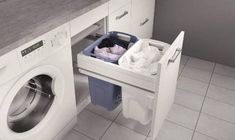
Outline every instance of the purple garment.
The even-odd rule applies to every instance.
[[[104,47],[106,48],[101,48],[101,49],[96,46],[94,50],[94,54],[97,56],[98,56],[99,59],[108,59],[113,61],[117,61],[122,55],[123,54],[126,52],[126,49],[118,45],[114,45],[114,46],[110,48]]]
[[[114,45],[114,46],[110,48],[111,53],[115,54],[120,55],[124,54],[126,51],[126,49],[118,45]]]

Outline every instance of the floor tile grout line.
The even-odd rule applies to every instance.
[[[121,112],[121,110],[115,118],[111,120],[112,119],[108,119],[97,113],[92,111],[93,110],[87,109],[85,110],[87,110],[94,114],[95,114],[107,120],[113,122],[110,125],[101,137],[100,140],[110,128],[113,123],[118,123],[116,122],[115,121],[118,117]],[[207,97],[208,91],[208,87],[209,89],[210,85],[214,85],[228,90],[235,91],[235,90],[230,89],[216,85],[212,83],[211,82],[211,78],[206,92],[206,94],[202,97],[204,97],[203,103],[204,105],[205,100],[208,96]],[[207,113],[203,112],[202,111],[203,105],[202,105],[200,114],[199,114],[197,122],[196,126],[197,125],[200,117],[201,112],[202,114],[206,114],[217,119],[219,119],[224,121],[227,121],[222,119],[221,119]],[[87,137],[93,140],[94,140],[94,139],[84,134],[83,133],[76,130],[74,130],[74,131]],[[195,126],[194,133],[196,132],[212,138],[216,140],[218,140],[212,137],[197,131]],[[175,124],[176,125],[183,127],[190,130],[193,130],[178,124],[170,121],[168,120],[166,121],[168,121]],[[190,56],[187,61],[183,67],[182,72],[179,74],[182,75],[183,71],[184,68],[185,70],[186,65],[189,60]],[[182,106],[193,111],[200,112],[198,111],[194,110],[183,105],[177,104],[178,105]],[[216,64],[215,62],[213,73],[212,71],[211,76],[212,79],[213,74],[219,74],[214,72]],[[192,93],[194,92],[189,91],[190,93],[198,95],[199,96],[203,96],[198,94],[196,93]],[[120,124],[122,126],[133,131],[134,131],[134,130],[124,126]],[[146,139],[147,139],[150,133],[150,131],[149,131],[146,137]],[[224,102],[211,98],[212,99],[217,101],[220,102],[224,103]],[[182,89],[180,90],[184,90],[186,91],[188,90]],[[230,123],[232,122],[228,122],[228,121],[226,122]],[[180,77],[179,75],[178,79]],[[189,79],[191,79],[190,77]],[[197,81],[199,81],[198,79]],[[225,104],[227,104],[226,102]],[[229,103],[228,105],[230,105]],[[142,133],[141,135],[143,135]],[[193,140],[193,137],[192,138]]]
[[[202,133],[198,131],[195,131],[198,133],[202,135],[204,135],[214,140],[219,140],[215,138]]]
[[[101,136],[99,139],[100,140],[101,140],[110,128],[111,127],[114,122],[115,124],[115,121],[118,117],[121,112],[122,111],[120,111],[117,116],[116,116],[108,127],[105,131]]]
[[[174,102],[173,104],[180,106],[192,111],[200,113],[198,112],[201,110],[197,110],[186,106],[181,104],[177,103]]]
[[[99,114],[88,109],[87,110],[89,111],[99,116],[100,116],[105,119],[110,121],[110,120],[105,118]],[[114,123],[115,123],[115,121],[120,113],[121,112],[119,112],[116,118],[112,120],[112,122],[110,126]],[[186,106],[180,105],[188,109],[190,109],[194,111],[197,111],[190,108],[187,108]],[[150,132],[149,130],[147,137],[146,135],[146,140],[148,137]],[[195,94],[200,96],[203,96],[192,92],[190,93]],[[190,129],[183,126],[179,125],[180,126],[185,128],[188,129]],[[211,75],[213,76],[214,72],[213,71]],[[127,128],[133,131],[133,130],[127,127],[125,128]],[[205,95],[204,97],[206,98],[208,96]],[[209,115],[213,117],[215,116],[208,114]],[[186,63],[183,68],[184,69],[186,65]],[[208,86],[210,86],[211,83],[210,82]],[[206,92],[207,94],[208,90],[208,88]],[[201,133],[201,134],[205,135],[206,134]],[[211,138],[215,139],[216,138],[211,137]],[[124,126],[120,124],[121,126],[126,127]],[[183,71],[184,70],[182,70],[181,75]],[[174,123],[177,125],[179,124]],[[104,135],[106,133],[105,131]],[[230,90],[232,89],[227,89]],[[181,104],[176,104],[179,105]],[[199,112],[202,113],[204,112]],[[108,127],[107,130],[109,129]],[[223,86],[222,88],[224,88]],[[183,88],[182,90],[184,90]],[[206,112],[205,114],[207,114]],[[191,128],[190,130],[192,130]],[[80,133],[79,131],[78,133]],[[198,133],[200,133],[199,131]],[[143,135],[142,133],[141,135]],[[85,134],[84,136],[86,136]],[[208,137],[210,137],[209,135]],[[203,108],[203,105],[202,106]]]
[[[92,140],[96,140],[95,139],[87,135],[82,132],[80,132],[80,131],[73,128],[72,130],[88,138]]]
[[[121,112],[121,111],[118,113],[116,117],[112,120],[110,120],[99,114],[94,112],[89,109],[85,108],[85,110],[89,111],[89,112],[102,118],[106,120],[106,121],[110,121],[111,122],[107,129],[105,131],[99,139],[99,140],[103,139],[102,138],[111,126],[114,122],[118,116]],[[75,131],[79,132],[80,134],[81,132],[75,129]],[[88,137],[88,138],[92,138],[90,137],[89,137],[86,135],[82,133],[84,135]],[[94,140],[93,137],[92,140]]]
[[[139,134],[146,136],[145,134],[142,134],[132,129],[125,126],[120,123],[116,122],[116,121],[118,117],[122,112],[122,109],[117,116],[113,121],[115,123],[121,125],[121,126],[133,131]],[[148,135],[147,134],[147,136],[148,136]]]
[[[186,65],[189,61],[191,57],[192,56],[188,56],[188,58],[185,64]]]
[[[235,92],[235,90],[234,89],[226,88],[228,87],[223,87],[223,86],[212,83],[209,83],[214,86],[215,86],[228,90]]]
[[[212,69],[213,70],[208,70],[196,67],[189,65],[185,65],[185,67],[190,69],[194,69],[205,72],[210,73],[214,70]],[[214,66],[213,65],[213,67],[214,67]]]
[[[235,126],[235,123],[221,118],[215,116],[205,112],[201,112],[201,113],[209,116],[214,118],[225,122],[231,124]]]
[[[219,73],[217,72],[215,72],[215,74],[226,77],[233,79],[235,79],[235,77],[232,77],[228,75]]]
[[[185,65],[183,65],[183,67],[178,76],[178,78],[181,76],[185,67]]]
[[[209,97],[209,96],[206,96],[206,98],[212,99],[210,99],[220,103],[219,102],[227,105],[226,105],[235,106],[235,105],[229,103],[227,103],[223,101],[221,101],[217,99],[214,99],[215,98]],[[184,107],[185,108],[189,109],[188,109],[196,112],[200,112],[200,110],[197,110],[187,106],[186,105],[183,105],[176,102],[174,102],[174,104]],[[198,95],[198,96],[204,97],[204,96]],[[192,93],[192,94],[195,94],[195,93]],[[204,112],[204,113],[206,113]],[[196,95],[197,95],[197,94]],[[212,116],[213,116],[213,115]]]
[[[205,96],[200,94],[199,94],[195,92],[189,91],[189,90],[178,87],[177,86],[176,91],[178,89],[182,90],[186,92],[188,92],[192,94],[197,95],[203,97]]]
[[[104,119],[108,121],[113,122],[113,119],[110,119],[106,118],[103,116],[89,109],[86,108],[84,109],[98,116],[103,118]],[[120,110],[118,114],[121,112]],[[116,117],[115,115],[114,120]]]
[[[184,65],[187,67],[199,70],[207,72],[211,72],[209,73],[213,72],[214,66],[217,64],[214,62],[210,62],[213,63],[213,68],[211,70],[207,69],[205,69],[197,67],[190,65],[186,65],[188,66]]]
[[[200,80],[192,78],[187,76],[181,75],[180,77],[188,78],[189,79],[200,82],[206,84],[210,84],[210,80],[209,82],[207,82]],[[213,74],[212,72],[211,75]]]
[[[120,110],[118,114],[113,120],[112,122],[115,122],[119,116],[122,112],[122,110]]]
[[[118,117],[121,112],[121,110],[118,114],[107,129],[101,137],[100,139],[102,139],[102,138],[111,126],[113,123],[117,123],[117,124],[121,125],[121,126],[133,131],[144,136],[146,136],[145,140],[147,140],[148,137],[151,131],[150,129],[147,135],[145,135],[140,133],[136,131],[134,131],[134,130],[124,126],[121,124],[117,122],[114,121],[118,118]],[[176,125],[192,131],[194,131],[194,129],[189,128],[177,123],[166,119],[166,121],[167,121]],[[80,134],[89,138],[90,139],[94,140],[93,138],[75,129],[72,130]],[[205,114],[206,114],[217,119],[219,119],[223,121],[226,121],[228,123],[232,123],[225,120],[221,119],[209,114],[202,112],[200,113]],[[109,120],[100,115],[96,113],[89,110],[88,111],[103,118],[107,120]],[[195,132],[199,133],[212,138],[215,140],[218,140],[212,137],[202,133],[195,130]]]
[[[213,70],[211,74],[210,80],[207,88],[206,93],[204,97],[202,105],[199,113],[198,118],[196,122],[196,123],[192,136],[191,140],[193,140],[196,130],[196,129],[198,125],[199,120],[202,112],[203,106],[205,102],[207,95],[210,85],[210,84],[212,80],[212,79],[215,69],[216,64],[215,63]]]
[[[199,59],[203,61],[206,61],[208,63],[212,63],[213,65],[212,72],[215,66],[216,66],[216,62],[214,60],[213,62],[211,61],[204,60],[199,58],[187,56],[189,57],[187,62],[189,62],[190,58],[194,58]],[[187,66],[193,68],[194,68],[205,71],[210,71],[205,69],[204,69],[190,65]],[[185,66],[187,64],[186,62]]]
[[[179,79],[182,74],[184,69],[190,58],[188,55],[188,58],[185,63],[184,65],[183,63],[183,67],[182,70],[178,76],[177,80],[178,79]]]
[[[146,140],[147,140],[151,132],[151,129],[150,129],[145,139]]]
[[[182,90],[183,90],[187,92],[189,92],[196,95],[203,97],[204,97],[206,96],[195,92],[193,92],[189,90],[178,87],[176,88]],[[209,85],[209,84],[208,83],[208,85]]]
[[[122,111],[120,111],[116,117],[112,120],[110,120],[101,115],[90,110],[85,108],[85,110],[86,110],[92,113],[93,114],[94,114],[103,118],[108,121],[111,121],[111,124],[116,123],[118,124],[121,125],[121,126],[133,131],[144,136],[146,136],[146,135],[136,131],[121,124],[117,122],[116,122],[116,118],[117,119],[119,115]]]
[[[183,64],[181,65],[186,65],[190,58],[190,56],[182,55],[181,56],[181,60],[179,61],[182,62],[182,58],[184,57],[188,57],[186,59],[186,62]],[[182,63],[180,63],[180,64],[181,64]]]
[[[122,111],[121,110],[115,118],[110,125],[106,130],[102,136],[101,136],[99,140],[101,140],[106,133],[113,123],[115,123],[119,125],[132,131],[139,134],[147,137],[149,135],[147,133],[147,136],[144,134],[142,134],[136,131],[121,124],[117,122],[116,121],[119,115],[120,115]],[[148,133],[149,133],[149,132],[148,131]]]
[[[194,78],[183,74],[183,71],[181,77],[184,77],[194,80],[201,82],[206,83],[208,84],[210,80],[207,81],[199,79]],[[211,71],[210,76],[212,73]]]
[[[146,136],[146,135],[136,131],[137,130],[134,130],[126,126],[122,125],[122,124],[115,121],[113,122],[115,123],[122,126],[123,127],[133,131],[141,135]],[[148,135],[147,134],[147,136],[148,136]]]
[[[189,130],[194,131],[194,129],[190,128],[176,122],[166,119],[164,120],[174,124],[175,125],[182,127]]]
[[[141,135],[146,136],[145,134],[141,134],[141,133],[136,131],[121,124],[117,122],[116,121],[116,120],[121,112],[121,110],[116,117],[112,120],[110,120],[101,115],[86,108],[84,109],[92,113],[93,114],[94,114],[103,118],[108,121],[111,121],[111,125],[114,123],[116,123],[122,126],[123,127],[124,127],[137,133]],[[108,127],[104,134],[105,134],[109,127]],[[102,136],[103,138],[103,135]],[[148,135],[147,134],[147,136],[148,136]]]
[[[214,101],[219,102],[227,105],[234,106],[235,106],[235,104],[231,104],[224,101],[219,100],[212,97],[207,96],[206,98],[208,98],[212,100],[216,100]]]
[[[122,123],[114,122],[115,123],[122,126],[123,127],[133,131],[134,132],[144,136],[146,136],[146,135],[136,131],[137,130],[134,130],[128,127],[121,124]]]
[[[219,65],[222,65],[223,68],[224,66],[229,68],[230,69],[234,69],[235,71],[235,66],[228,65],[220,63],[216,63]]]

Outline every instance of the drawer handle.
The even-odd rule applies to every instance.
[[[148,21],[149,23],[149,19],[147,17],[144,22],[140,23],[140,26],[144,26]]]
[[[128,14],[128,11],[124,11],[124,13],[118,16],[116,16],[116,20],[119,20]]]
[[[179,55],[182,51],[182,50],[183,49],[180,48],[176,49],[176,50],[174,54],[171,59],[169,59],[170,64],[171,63],[174,63],[176,59],[177,59]]]

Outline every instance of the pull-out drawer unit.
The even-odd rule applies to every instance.
[[[184,36],[184,32],[181,32],[175,40],[170,46],[164,53],[164,54],[158,62],[158,70],[156,75],[150,76],[129,70],[118,65],[110,63],[97,59],[93,57],[87,56],[80,52],[77,56],[77,60],[79,71],[84,74],[120,86],[128,92],[135,91],[136,97],[138,94],[138,90],[141,91],[141,94],[145,94],[152,103],[149,104],[148,107],[151,111],[150,115],[151,123],[151,134],[150,140],[154,140],[156,137],[160,128],[170,109],[172,104],[173,104],[178,74],[179,65],[181,56],[181,52],[183,43]],[[134,89],[129,91],[128,89]],[[145,101],[148,102],[148,100]]]
[[[106,62],[96,58],[87,56],[82,53],[81,53],[79,54],[78,55],[78,63],[79,71],[88,75],[90,75],[99,79],[101,79],[105,81],[110,81],[108,82],[113,83],[122,86],[127,84],[133,86],[147,90],[154,93],[156,86],[155,86],[159,75],[154,76],[152,77],[140,74],[137,73],[123,68],[118,65],[111,63]]]

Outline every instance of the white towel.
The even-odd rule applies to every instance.
[[[162,51],[161,53],[157,47],[150,46],[149,43],[143,43],[142,45],[144,46],[140,47],[134,51],[132,52],[134,53],[130,54],[123,58],[122,66],[126,67],[134,71],[140,72],[149,75],[153,75],[157,74],[158,66],[158,62],[162,56],[163,55]]]

